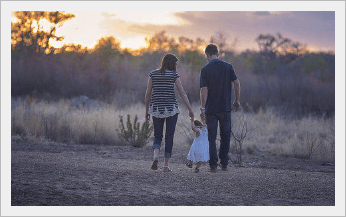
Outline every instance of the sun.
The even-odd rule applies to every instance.
[[[126,39],[121,40],[121,46],[119,46],[123,49],[128,48],[134,50],[138,50],[138,49],[146,47],[147,45],[145,41],[145,36],[136,36],[138,37],[134,37]]]

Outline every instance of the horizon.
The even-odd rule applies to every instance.
[[[166,31],[166,36],[177,40],[181,36],[194,40],[201,37],[206,43],[210,42],[210,38],[221,32],[225,37],[230,49],[239,52],[247,50],[259,51],[259,49],[255,39],[261,34],[270,34],[275,36],[279,33],[284,37],[302,44],[311,52],[335,52],[335,11],[184,11],[90,11],[64,11],[67,13],[73,13],[75,17],[63,23],[60,28],[58,25],[56,35],[65,37],[63,41],[49,43],[54,47],[59,48],[66,44],[75,44],[92,49],[101,38],[111,36],[120,42],[120,49],[127,49],[135,51],[147,47],[145,38],[149,38],[162,31]],[[13,10],[11,13],[11,21],[16,21]],[[50,24],[42,22],[42,26],[46,27]],[[229,28],[220,29],[227,24]]]

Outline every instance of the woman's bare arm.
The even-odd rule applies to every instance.
[[[145,97],[145,101],[146,115],[145,115],[147,120],[151,119],[150,118],[149,111],[149,106],[152,93],[152,80],[150,77],[148,80],[146,92]]]
[[[189,115],[193,120],[194,116],[191,105],[188,98],[186,93],[181,83],[181,82],[180,78],[177,78],[175,82],[175,84],[180,95],[185,104],[189,111]]]

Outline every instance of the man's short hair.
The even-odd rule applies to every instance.
[[[213,44],[209,44],[205,49],[205,53],[211,55],[216,55],[218,54],[218,50],[217,46]]]

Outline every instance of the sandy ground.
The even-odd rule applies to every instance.
[[[11,161],[11,206],[133,206],[137,205],[146,206],[335,206],[335,166],[301,159],[267,156],[244,155],[242,168],[231,164],[227,172],[219,170],[215,173],[209,173],[207,164],[203,164],[199,173],[194,173],[192,169],[185,166],[185,159],[188,152],[188,147],[173,147],[173,154],[170,166],[173,171],[166,173],[162,172],[163,156],[159,162],[160,169],[156,171],[150,169],[152,161],[152,147],[136,148],[125,146],[78,145],[73,144],[26,142],[12,142]]]

